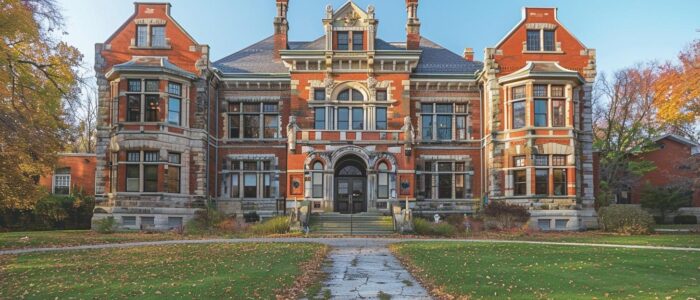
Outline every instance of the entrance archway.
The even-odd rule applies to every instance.
[[[367,167],[362,159],[353,155],[349,155],[339,160],[335,167],[335,172],[334,211],[342,213],[358,213],[367,211],[367,175],[366,173]]]

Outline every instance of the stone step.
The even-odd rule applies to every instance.
[[[394,233],[393,226],[391,217],[378,213],[362,213],[350,215],[351,214],[329,213],[325,213],[318,215],[312,215],[310,221],[311,233],[318,234],[340,234],[375,235],[385,235]]]

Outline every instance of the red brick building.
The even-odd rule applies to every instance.
[[[485,49],[486,63],[475,61],[470,47],[460,56],[421,35],[417,0],[406,0],[406,41],[386,42],[377,36],[378,23],[372,5],[365,10],[350,2],[337,9],[329,6],[319,25],[324,27],[324,35],[309,41],[288,41],[288,0],[276,0],[277,15],[273,21],[274,35],[211,64],[207,46],[197,43],[170,15],[170,4],[136,3],[136,11],[109,39],[96,46],[96,68],[100,90],[97,177],[98,202],[95,217],[115,216],[124,227],[153,226],[166,228],[183,222],[208,200],[227,213],[256,212],[264,217],[281,213],[297,200],[312,200],[314,211],[350,213],[369,211],[387,212],[389,202],[408,200],[417,213],[471,213],[485,201],[511,201],[532,207],[534,223],[546,228],[577,229],[593,224],[590,87],[595,76],[595,51],[584,46],[558,22],[554,8],[525,8],[523,20],[494,48]]]
[[[623,191],[617,194],[617,204],[639,204],[641,200],[641,193],[646,184],[649,184],[656,187],[661,187],[675,183],[688,182],[692,184],[696,176],[690,165],[692,163],[691,157],[697,153],[699,145],[691,140],[672,134],[668,134],[653,139],[657,146],[656,150],[642,154],[638,159],[654,163],[656,169],[640,178],[629,191]],[[692,207],[700,207],[700,190],[693,190]]]
[[[96,155],[87,153],[60,153],[57,164],[51,174],[40,177],[39,184],[47,189],[51,194],[67,195],[72,193],[81,191],[87,195],[95,195],[95,177]]]

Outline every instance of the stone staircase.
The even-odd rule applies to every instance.
[[[394,233],[392,221],[390,216],[384,216],[379,213],[366,213],[351,214],[329,213],[322,213],[318,215],[312,215],[310,222],[310,233],[314,234],[337,235],[386,235]]]

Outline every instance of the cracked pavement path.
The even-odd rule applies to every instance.
[[[329,295],[334,299],[381,299],[379,294],[383,294],[385,299],[431,299],[427,291],[419,284],[390,252],[384,243],[361,243],[355,242],[345,243],[340,242],[331,244],[335,247],[329,254],[323,271],[328,275],[317,298],[324,299]]]

